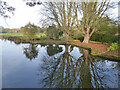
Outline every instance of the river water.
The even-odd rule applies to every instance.
[[[119,77],[118,72],[120,69],[120,62],[106,60],[106,59],[101,58],[90,55],[89,51],[75,46],[67,45],[59,45],[51,44],[53,45],[37,44],[28,44],[30,43],[24,44],[17,44],[12,41],[4,40],[0,40],[0,43],[2,43],[2,88],[116,88],[120,87],[118,83],[119,83]]]

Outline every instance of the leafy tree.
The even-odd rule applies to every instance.
[[[29,38],[30,39],[35,39],[37,32],[38,34],[37,26],[34,25],[30,23],[29,23],[23,27],[21,27],[22,32],[23,36],[25,36]]]
[[[111,43],[119,41],[118,40],[118,34],[117,36],[118,32],[118,26],[117,26],[115,21],[112,20],[107,17],[103,17],[102,16],[101,21],[102,22],[98,23],[100,25],[97,25],[96,29],[98,30],[92,35],[90,40],[102,42]]]
[[[96,26],[97,31],[95,32],[100,33],[108,34],[115,35],[117,32],[118,34],[118,28],[116,27],[118,27],[115,21],[111,19],[108,17],[102,17],[98,22],[99,25]]]
[[[48,38],[53,39],[57,39],[59,35],[59,32],[55,26],[56,25],[51,25],[53,26],[49,26],[49,28],[48,28],[46,33]]]

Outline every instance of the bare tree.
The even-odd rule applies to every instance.
[[[42,14],[43,14],[45,18],[44,19],[39,22],[41,22],[45,25],[55,24],[57,25],[59,30],[63,31],[63,33],[64,33],[66,37],[66,41],[70,40],[69,39],[69,36],[70,32],[73,28],[73,27],[75,24],[75,8],[74,8],[76,3],[74,2],[70,2],[67,0],[66,1],[65,3],[65,1],[59,2],[49,2],[43,3],[44,8],[42,12]]]
[[[103,18],[102,17],[109,8],[112,7],[110,3],[110,0],[103,0],[100,2],[97,1],[99,0],[94,0],[94,2],[91,2],[88,0],[86,2],[82,2],[81,5],[82,6],[77,5],[76,12],[76,18],[78,29],[81,30],[81,31],[84,36],[83,44],[84,43],[88,43],[90,38],[96,30],[96,26],[98,25],[98,21],[100,21],[99,19]],[[82,15],[82,22],[80,22],[78,18],[80,18]],[[79,13],[80,15],[77,14]]]

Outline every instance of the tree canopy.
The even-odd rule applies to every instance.
[[[38,33],[37,25],[36,27],[34,24],[29,23],[23,27],[21,27],[22,34],[27,37],[31,39],[34,39],[36,34]]]

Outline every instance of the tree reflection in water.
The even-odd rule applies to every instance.
[[[56,54],[57,53],[62,52],[62,47],[57,46],[59,45],[52,46],[54,45],[49,45],[47,48],[47,52],[49,56],[52,56]]]
[[[22,48],[24,49],[24,53],[27,58],[31,60],[36,58],[38,55],[38,51],[37,47],[38,45],[31,44],[27,47]]]
[[[104,84],[103,84],[100,76],[98,70],[99,69],[93,62],[96,60],[89,54],[88,50],[84,49],[80,49],[80,53],[82,53],[82,57],[81,55],[77,60],[74,56],[72,56],[71,52],[72,52],[74,47],[73,46],[65,45],[65,50],[62,54],[61,49],[58,45],[54,47],[52,46],[48,46],[47,48],[47,52],[49,56],[45,56],[43,60],[43,64],[40,67],[40,71],[41,71],[40,75],[44,74],[43,75],[42,80],[40,81],[42,85],[44,84],[43,88],[44,87],[55,88],[55,87],[60,88],[85,88],[96,87],[94,88],[100,87],[104,87]],[[54,54],[50,54],[50,52],[52,53]]]
[[[99,58],[93,56],[89,54],[89,51],[85,49],[79,48],[69,45],[44,45],[44,44],[42,45],[45,51],[45,54],[40,54],[45,56],[42,56],[44,57],[39,59],[43,60],[39,62],[41,62],[39,72],[40,78],[39,76],[40,87],[42,84],[42,87],[57,88],[92,88],[110,87],[110,83],[112,85],[116,85],[111,81],[111,77],[106,73],[110,73],[110,72],[105,70],[109,70],[111,71],[111,68],[106,68],[105,65],[107,65],[105,61],[103,61]],[[25,54],[27,58],[31,60],[36,58],[38,55],[38,50],[37,45],[34,45],[32,44],[27,47],[24,47],[24,54]],[[79,53],[79,55],[77,55],[77,59],[75,55],[76,54],[78,54],[78,51]],[[113,75],[116,73],[112,74],[112,73],[109,75]],[[77,48],[77,50],[74,49]],[[114,80],[116,80],[115,78]],[[102,67],[103,66],[105,67]]]

